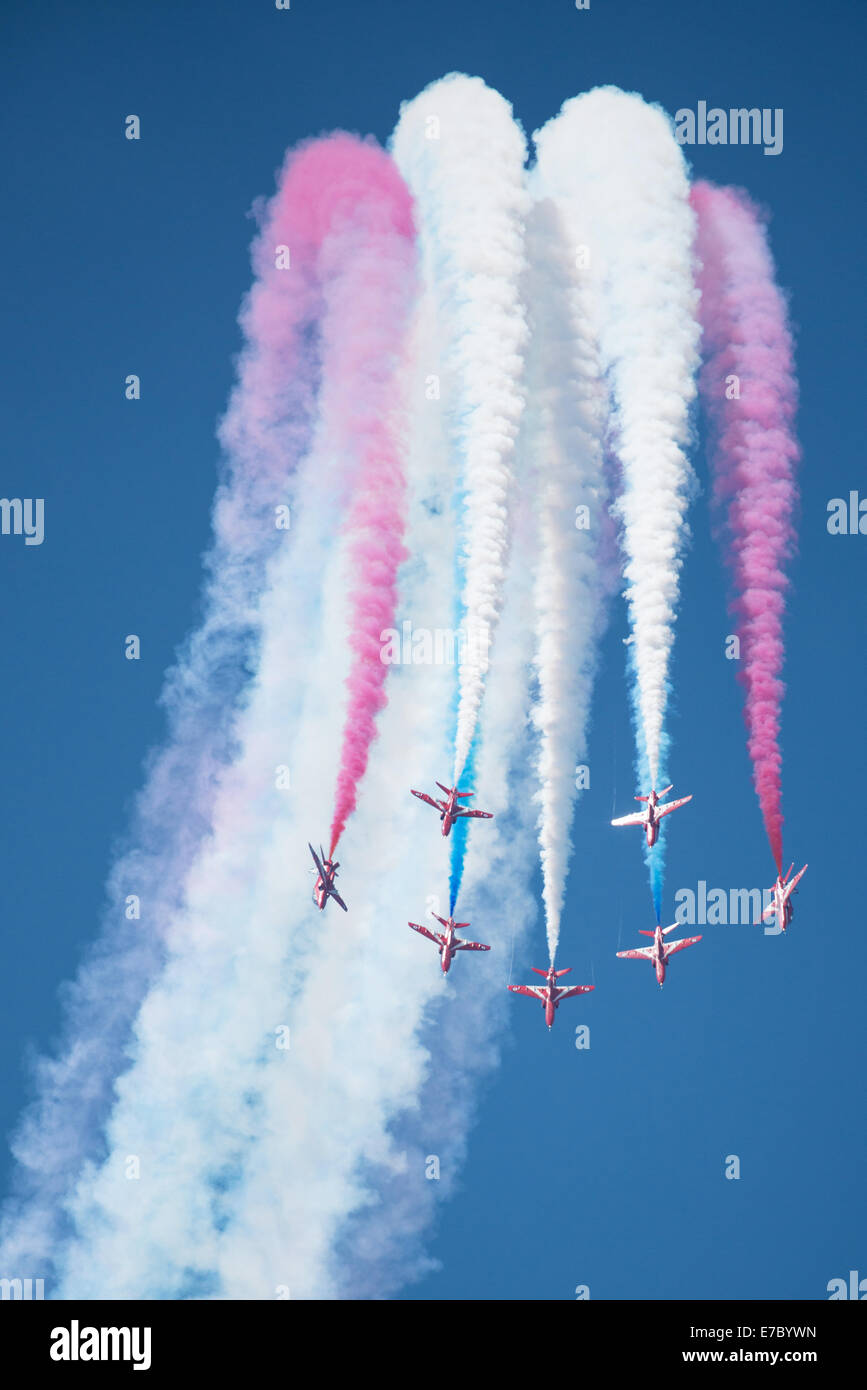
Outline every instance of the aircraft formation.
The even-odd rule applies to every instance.
[[[559,983],[555,968],[571,846],[566,821],[574,801],[567,780],[586,741],[593,684],[591,653],[607,601],[602,539],[590,527],[590,505],[563,508],[562,496],[593,497],[617,524],[633,659],[628,665],[635,725],[640,808],[611,822],[642,829],[655,913],[649,943],[617,955],[650,962],[662,987],[670,958],[702,938],[674,940],[662,921],[663,820],[693,800],[664,787],[665,723],[687,508],[694,480],[686,446],[699,354],[698,390],[707,416],[712,495],[728,516],[720,531],[732,591],[752,774],[777,876],[761,918],[787,930],[799,875],[783,874],[779,731],[786,561],[795,533],[797,444],[792,427],[796,391],[791,334],[761,216],[736,190],[689,184],[686,168],[659,188],[646,169],[675,169],[678,156],[659,113],[612,88],[599,89],[569,104],[538,133],[532,191],[525,188],[525,147],[511,120],[474,80],[449,77],[435,89],[456,130],[470,111],[513,152],[494,205],[486,191],[479,204],[465,170],[468,144],[434,146],[426,139],[426,98],[405,108],[392,142],[396,173],[365,145],[351,154],[384,190],[382,225],[404,229],[383,247],[381,267],[388,289],[365,302],[371,322],[390,309],[391,350],[397,360],[412,338],[413,306],[403,303],[404,268],[415,249],[414,218],[449,249],[447,274],[436,257],[422,256],[422,277],[461,387],[442,415],[461,446],[441,462],[454,472],[461,539],[453,554],[461,631],[494,643],[505,596],[515,513],[507,500],[524,486],[510,460],[517,439],[533,461],[524,478],[533,516],[521,541],[534,572],[534,682],[530,697],[539,784],[537,834],[549,962],[543,984],[510,989],[537,999],[551,1028],[559,1002],[580,992]],[[386,692],[386,661],[367,660],[385,633],[396,632],[407,479],[394,467],[403,443],[387,434],[390,457],[366,425],[354,446],[359,505],[350,515],[355,536],[349,620],[355,637],[329,852],[314,854],[317,906],[342,901],[335,887],[337,846],[357,796]],[[438,814],[442,838],[452,837],[449,916],[408,926],[436,945],[444,974],[463,947],[456,918],[465,840],[454,826],[492,816],[471,806],[472,754],[485,700],[487,657],[472,649],[457,659],[452,784],[408,791]],[[491,261],[498,288],[489,305],[476,302],[478,218],[492,218],[492,244],[527,247],[529,277],[519,256]],[[603,273],[574,278],[551,248],[581,242],[584,227],[608,247]],[[635,258],[645,220],[672,253],[665,285]],[[376,371],[372,379],[383,400],[365,412],[365,422],[396,419],[395,374]],[[594,153],[598,132],[622,127],[647,154],[636,162],[630,140],[615,141],[601,167]],[[307,215],[308,188],[288,170],[288,195],[276,206]],[[367,492],[390,501],[370,537]],[[731,394],[732,362],[742,356],[749,389]],[[531,221],[517,215],[519,189],[539,198]],[[525,411],[527,388],[550,392],[545,410]],[[346,187],[349,208],[366,172]],[[562,370],[560,344],[569,341],[568,370]],[[489,409],[493,390],[507,427]],[[580,455],[571,450],[577,428],[583,439]],[[392,473],[403,491],[392,499]],[[562,321],[552,310],[565,297]],[[347,334],[366,316],[354,313]],[[358,295],[372,289],[362,275]],[[344,396],[355,400],[354,378]]]
[[[536,974],[544,978],[544,985],[507,985],[510,992],[535,999],[542,1007],[548,1031],[552,1029],[557,1009],[567,999],[594,991],[594,985],[561,986],[557,982],[573,968],[555,969],[553,962],[547,970],[531,967]],[[665,981],[668,962],[673,955],[701,941],[700,935],[670,941],[665,938],[679,926],[677,922],[663,928],[658,921],[654,930],[639,929],[640,934],[652,938],[652,945],[616,952],[617,958],[648,961],[653,967],[656,979],[661,989]],[[641,826],[649,849],[657,843],[661,819],[692,801],[692,794],[666,802],[662,800],[673,788],[673,783],[659,792],[652,788],[647,795],[635,796],[645,809],[611,820],[611,826]],[[443,929],[441,933],[411,921],[406,924],[437,947],[442,973],[447,974],[458,951],[489,951],[491,946],[459,937],[458,930],[471,926],[469,922],[458,922],[451,916],[444,918],[431,913]],[[411,788],[411,794],[438,811],[442,836],[447,837],[460,818],[491,819],[494,814],[462,805],[476,793],[436,782],[444,796],[437,798]],[[785,931],[795,915],[792,898],[808,864],[792,878],[793,863],[784,878],[779,872],[771,892],[773,896],[755,926],[775,919],[780,930]],[[321,912],[331,897],[345,912],[348,907],[334,885],[340,863],[325,855],[321,845],[319,854],[308,844],[317,875],[312,897]]]

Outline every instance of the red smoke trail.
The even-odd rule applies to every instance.
[[[741,662],[739,677],[746,690],[745,715],[757,794],[778,873],[782,867],[781,762],[779,738],[783,684],[780,678],[784,657],[782,626],[788,582],[784,567],[795,540],[793,516],[798,496],[794,472],[800,452],[792,430],[798,394],[785,299],[777,286],[764,223],[757,209],[741,191],[698,183],[692,191],[692,204],[698,216],[697,245],[705,360],[700,389],[716,435],[713,461],[715,501],[727,507],[726,559],[734,576],[732,610],[738,618]]]
[[[253,257],[258,277],[241,317],[249,345],[242,359],[241,382],[223,430],[224,443],[245,460],[250,476],[264,475],[270,510],[279,498],[269,480],[275,474],[275,459],[292,460],[300,415],[308,422],[314,408],[329,452],[340,464],[326,525],[341,517],[347,496],[353,498],[343,528],[349,538],[351,666],[347,684],[349,697],[331,836],[331,854],[356,803],[357,785],[365,770],[378,712],[384,705],[387,667],[380,660],[380,632],[394,623],[397,569],[405,554],[402,545],[405,485],[396,430],[399,396],[396,377],[415,289],[415,235],[411,197],[392,159],[374,143],[341,133],[302,145],[288,154],[275,196],[267,206]]]
[[[380,659],[382,629],[393,626],[397,599],[396,571],[406,554],[402,544],[404,483],[399,463],[384,450],[378,457],[370,457],[361,475],[366,492],[353,507],[347,526],[354,533],[350,548],[350,563],[359,580],[350,596],[353,661],[347,683],[349,697],[330,846],[332,857],[347,820],[356,806],[357,788],[367,766],[369,750],[376,733],[375,717],[386,703],[384,684],[388,667]]]
[[[275,196],[258,210],[261,229],[252,249],[255,280],[240,316],[246,342],[240,358],[239,381],[219,433],[235,467],[230,482],[266,508],[272,525],[277,488],[293,470],[309,443],[308,432],[316,405],[317,377],[324,377],[323,357],[327,355],[330,372],[350,377],[369,346],[383,347],[380,371],[388,368],[392,324],[380,336],[367,321],[373,303],[385,318],[396,309],[379,301],[396,290],[396,276],[375,263],[390,242],[407,243],[414,234],[409,196],[391,159],[374,143],[339,133],[300,145],[287,153]],[[225,485],[216,510],[216,527],[234,533],[245,527],[258,531],[260,516],[246,517],[237,502],[228,513]],[[376,392],[367,402],[360,397],[354,404],[362,420],[354,421],[349,410],[343,422],[348,433],[377,407]],[[359,296],[355,301],[340,298],[350,288]],[[321,393],[320,409],[327,408],[327,385]]]
[[[326,429],[346,457],[352,500],[343,528],[348,538],[350,644],[352,656],[347,685],[348,697],[329,853],[332,857],[346,822],[356,806],[358,785],[365,772],[376,731],[376,716],[386,703],[385,684],[388,666],[381,661],[381,631],[394,625],[397,601],[397,573],[406,554],[402,542],[405,520],[405,481],[399,423],[401,399],[398,371],[415,290],[415,235],[410,194],[391,159],[376,147],[340,137],[329,142],[330,176],[345,181],[344,228],[340,245],[331,247],[332,280],[322,346],[322,416]]]

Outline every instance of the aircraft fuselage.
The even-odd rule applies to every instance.
[[[442,828],[442,836],[448,837],[456,818],[454,813],[456,797],[454,792],[449,796],[444,809],[441,814]]]
[[[453,934],[450,929],[445,935],[444,941],[441,948],[441,968],[444,973],[448,973],[453,958],[455,954],[455,948],[453,942]]]

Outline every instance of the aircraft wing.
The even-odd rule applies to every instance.
[[[556,1002],[559,1003],[566,999],[592,991],[596,986],[582,986],[578,985],[558,991]]]
[[[617,952],[616,954],[618,958],[645,960],[652,959],[652,948],[637,948],[629,950]]]
[[[346,905],[339,893],[332,887],[329,894],[346,913],[348,910]]]
[[[490,950],[490,946],[482,943],[464,941],[457,945],[456,949],[461,950],[477,950],[486,951]]]
[[[787,886],[787,892],[790,893],[792,891],[803,876],[807,869],[808,865],[805,864],[803,867],[795,876]]]
[[[325,871],[318,856],[312,846],[308,841],[308,848],[309,848],[320,877],[324,883],[326,879]]]
[[[479,810],[472,809],[456,808],[458,816],[477,818],[493,818],[493,813],[489,813]]]
[[[610,822],[612,826],[637,825],[643,824],[645,820],[644,813],[631,813],[622,817],[614,819]]]
[[[757,926],[765,922],[772,920],[776,914],[777,910],[775,901],[773,899],[763,910],[759,921],[752,924]]]
[[[687,947],[700,941],[702,938],[700,935],[689,938],[682,939],[666,945],[666,959],[670,956]]]
[[[677,799],[671,802],[660,805],[658,804],[656,808],[656,812],[657,818],[664,816],[684,805],[692,799],[692,794],[685,797]]]
[[[440,803],[426,793],[420,792],[414,789],[410,789],[414,796],[438,810],[441,809]]]
[[[409,922],[411,928],[431,941],[438,946],[441,944],[437,935],[422,925]]]
[[[543,998],[541,991],[535,987],[523,985],[509,985],[508,988],[511,992],[522,994],[532,998],[539,999]]]

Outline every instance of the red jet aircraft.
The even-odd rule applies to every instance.
[[[445,929],[444,933],[433,932],[422,925],[409,922],[410,927],[434,943],[438,948],[440,955],[442,972],[447,973],[456,952],[462,950],[487,951],[491,948],[485,944],[463,940],[456,935],[457,929],[470,926],[469,922],[455,922],[453,918],[443,919],[436,914],[432,914]]]
[[[647,844],[650,848],[657,842],[659,831],[659,822],[662,817],[679,808],[692,799],[692,794],[666,804],[660,803],[659,798],[672,790],[673,783],[658,794],[654,789],[648,796],[636,796],[635,800],[647,803],[646,810],[621,817],[611,821],[612,826],[639,825],[645,827]]]
[[[640,929],[640,934],[653,937],[652,947],[616,952],[618,958],[643,960],[650,961],[654,966],[656,977],[661,989],[664,983],[668,959],[677,952],[699,942],[703,937],[697,936],[668,943],[663,938],[681,924],[675,923],[663,929],[659,924],[653,932]]]
[[[461,817],[484,818],[493,818],[492,813],[466,808],[458,804],[459,800],[475,795],[473,791],[460,791],[457,787],[449,788],[438,782],[436,784],[446,795],[446,800],[435,799],[425,793],[411,789],[413,795],[438,810],[442,824],[442,835],[447,837],[454,823]]]
[[[512,992],[522,994],[540,1001],[545,1012],[545,1021],[549,1030],[552,1028],[556,1011],[560,1004],[565,999],[592,991],[596,986],[583,986],[561,987],[556,983],[559,978],[571,971],[571,966],[557,971],[552,966],[546,971],[532,966],[533,972],[545,977],[545,985],[539,987],[520,985],[509,985],[508,989]]]
[[[312,846],[308,843],[309,848],[315,864],[318,876],[313,891],[313,898],[320,911],[324,909],[329,897],[333,898],[338,905],[346,912],[347,906],[337,891],[334,882],[340,864],[326,857],[320,845],[321,862]]]
[[[796,891],[796,886],[808,867],[807,863],[790,881],[790,876],[794,867],[794,862],[784,878],[778,877],[773,889],[773,899],[763,911],[760,921],[753,925],[759,925],[776,917],[778,928],[784,932],[794,916],[794,907],[791,901],[791,895]]]

